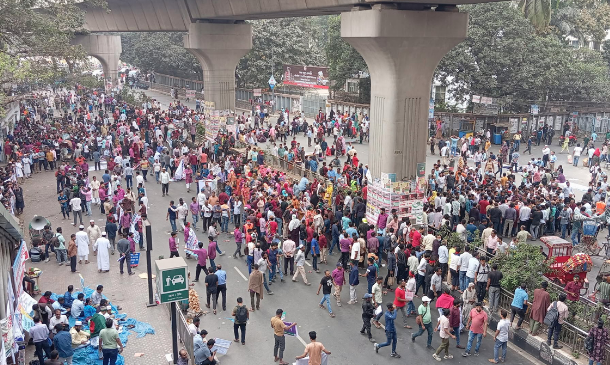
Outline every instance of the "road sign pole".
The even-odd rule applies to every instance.
[[[275,113],[274,112],[275,98],[274,90],[274,87],[272,87],[272,97],[271,110],[271,114]],[[272,66],[272,78],[274,74],[274,53],[272,48],[272,58],[271,62]]]
[[[152,307],[157,305],[154,299],[154,295],[153,286],[151,254],[152,248],[152,228],[147,218],[142,223],[146,226],[144,227],[146,234],[146,250],[147,272],[147,276],[149,300],[146,307]]]
[[[178,355],[178,347],[177,324],[177,313],[176,302],[171,302],[170,307],[171,305],[171,312],[172,334],[172,343],[173,363],[177,365]]]

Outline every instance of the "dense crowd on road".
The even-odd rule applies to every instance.
[[[375,224],[367,220],[367,185],[374,183],[367,165],[360,160],[355,146],[368,140],[369,122],[367,115],[320,111],[312,121],[284,110],[270,116],[262,104],[256,113],[237,115],[235,124],[206,139],[198,129],[209,119],[198,100],[194,110],[177,101],[164,108],[153,100],[130,106],[112,94],[79,89],[42,93],[22,104],[22,117],[8,138],[2,150],[9,163],[3,170],[2,202],[17,215],[23,207],[22,180],[50,170],[55,176],[59,211],[74,227],[67,244],[61,228],[44,230],[30,251],[33,260],[50,260],[49,250],[56,253],[57,262],[76,274],[77,264],[89,264],[90,247],[95,252],[99,273],[108,273],[110,256],[119,253],[121,275],[124,267],[131,275],[130,258],[137,248],[144,250],[141,221],[150,215],[148,197],[152,189],[160,189],[163,197],[168,196],[166,217],[171,232],[168,244],[171,257],[184,255],[198,261],[193,283],[198,282],[204,271],[206,306],[213,311],[226,310],[227,274],[216,259],[228,250],[234,259],[243,259],[248,272],[248,305],[241,296],[232,310],[236,342],[244,344],[247,319],[260,308],[264,295],[290,291],[283,276],[317,287],[319,305],[332,319],[343,304],[362,304],[362,333],[373,343],[375,351],[391,345],[391,357],[398,357],[396,316],[401,311],[404,329],[416,326],[412,341],[427,331],[427,348],[432,348],[433,332],[439,331],[440,344],[433,356],[435,360],[450,359],[449,342],[454,339],[463,356],[478,355],[482,339],[487,334],[490,315],[500,316],[491,363],[505,361],[509,330],[517,316],[519,330],[526,316],[524,307],[532,295],[524,285],[516,289],[510,313],[498,306],[503,274],[489,259],[545,235],[569,236],[574,244],[580,242],[583,222],[604,216],[609,188],[606,174],[598,165],[607,158],[607,145],[596,141],[597,135],[585,141],[591,179],[588,189],[579,201],[553,151],[546,145],[541,156],[524,163],[519,161],[521,144],[526,144],[531,155],[531,143],[551,143],[554,131],[546,126],[526,140],[519,132],[503,143],[497,156],[490,148],[489,131],[462,138],[443,136],[440,130],[430,138],[430,153],[440,148],[440,158],[421,186],[426,192],[423,225],[417,225],[393,211],[382,210]],[[558,334],[568,313],[563,301],[578,299],[579,283],[566,285],[566,295],[553,302],[545,299],[545,281],[534,293],[530,332],[535,333],[549,311],[559,313],[548,332],[548,343],[559,349]],[[200,318],[193,321],[196,364],[214,364],[213,340],[206,340],[207,331],[199,328]],[[279,314],[271,319],[274,335],[274,359],[284,365],[285,332],[290,330]],[[312,331],[306,352],[312,365],[319,365],[326,350]],[[101,228],[92,219],[85,228],[82,215],[91,216],[96,209],[107,218]],[[385,343],[374,341],[372,327],[384,328]],[[294,165],[316,173],[317,179],[295,174]],[[462,241],[448,248],[447,232],[456,232]],[[223,234],[233,239],[235,247],[221,247],[219,237]],[[584,150],[577,144],[572,151],[575,165]],[[604,347],[608,334],[596,337],[595,348]],[[605,352],[591,351],[591,359],[604,361]],[[309,139],[306,147],[294,138],[301,133]],[[280,166],[269,165],[268,154],[280,159]],[[602,300],[610,300],[610,289],[601,290]],[[562,136],[568,141],[571,131],[569,123]],[[45,348],[36,348],[42,365]],[[467,342],[459,337],[466,332]]]

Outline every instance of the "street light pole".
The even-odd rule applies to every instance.
[[[149,297],[149,302],[147,303],[147,307],[152,307],[157,305],[154,299],[154,295],[152,279],[152,264],[151,260],[152,242],[152,228],[150,223],[147,218],[142,220],[143,226],[143,233],[145,233],[146,245],[147,276],[148,291]]]
[[[274,93],[275,89],[273,86],[272,91],[272,97],[271,110],[271,114],[273,114],[274,113],[275,99]],[[274,51],[272,48],[272,57],[271,61],[272,65],[272,77],[274,74]]]

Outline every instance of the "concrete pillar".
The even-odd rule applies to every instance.
[[[102,65],[105,79],[110,80],[113,86],[118,85],[118,71],[119,59],[122,52],[121,40],[121,36],[104,35],[93,34],[89,35],[77,35],[71,43],[81,45],[88,55],[98,59]]]
[[[371,79],[370,146],[369,166],[374,178],[379,178],[381,173],[396,173],[397,179],[416,177],[417,163],[426,161],[426,143],[428,135],[428,114],[433,74],[442,57],[456,45],[465,39],[467,33],[468,17],[467,13],[425,10],[420,11],[388,9],[376,4],[371,10],[356,10],[341,14],[341,37],[354,47],[362,55],[368,66]]]
[[[206,23],[190,23],[188,35],[184,35],[184,46],[190,52],[202,63],[203,73],[204,100],[215,102],[215,109],[222,110],[226,109],[235,110],[235,69],[240,60],[252,47],[252,26],[246,23],[232,24]]]

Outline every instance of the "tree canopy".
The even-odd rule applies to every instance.
[[[244,87],[266,87],[273,68],[274,76],[278,83],[282,81],[283,65],[286,64],[316,66],[326,66],[326,56],[324,52],[324,44],[326,43],[327,29],[326,25],[327,17],[306,17],[302,18],[293,18],[271,19],[252,21],[253,31],[253,49],[241,59],[236,72],[238,86]]]
[[[326,56],[328,60],[329,72],[329,77],[332,81],[331,86],[332,91],[337,92],[344,88],[347,79],[352,78],[360,72],[367,72],[368,68],[363,58],[356,49],[341,38],[341,20],[339,15],[331,16],[328,22],[329,28],[329,32],[328,42],[326,46]],[[368,103],[370,99],[370,80],[365,81],[361,80],[359,98],[355,101]]]
[[[202,70],[200,63],[195,57],[184,48],[183,37],[185,33],[175,32],[140,32],[136,33],[121,33],[122,51],[121,60],[128,63],[136,66],[145,71],[155,71],[164,74],[185,78],[201,78]]]
[[[444,57],[437,68],[435,78],[448,88],[458,102],[467,102],[472,94],[492,97],[498,101],[505,112],[527,112],[531,104],[543,104],[548,101],[600,101],[607,100],[609,95],[604,87],[608,82],[608,66],[599,52],[587,49],[574,49],[568,46],[554,34],[539,34],[527,19],[522,16],[517,9],[509,3],[489,3],[461,7],[461,11],[469,11],[470,17],[468,38]]]
[[[67,75],[69,66],[74,65],[78,61],[84,61],[87,55],[80,46],[70,45],[74,35],[86,33],[84,27],[84,14],[79,6],[106,6],[105,0],[1,0],[0,5],[0,85],[45,84],[63,78]],[[0,116],[4,106],[18,98],[12,88],[0,90]]]

